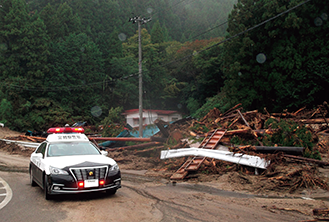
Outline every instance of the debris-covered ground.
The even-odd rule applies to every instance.
[[[328,183],[329,169],[328,153],[329,141],[327,113],[329,109],[326,103],[314,110],[307,110],[303,108],[293,113],[286,112],[278,113],[273,113],[254,111],[243,112],[242,108],[238,105],[223,113],[216,109],[211,110],[205,117],[199,120],[191,119],[180,120],[170,125],[167,129],[170,135],[165,142],[154,145],[134,148],[134,146],[115,148],[108,148],[109,156],[117,161],[121,169],[132,170],[147,170],[146,175],[161,177],[169,179],[189,157],[184,157],[161,160],[160,155],[161,150],[174,149],[193,146],[197,147],[212,129],[224,129],[228,131],[219,143],[228,147],[229,151],[259,156],[271,161],[271,165],[265,170],[259,170],[228,162],[207,158],[196,172],[190,173],[181,181],[210,183],[224,190],[235,191],[271,196],[285,196],[292,197],[296,196],[311,197],[329,197],[328,193],[329,187]],[[14,154],[29,155],[34,150],[0,142],[0,148]],[[36,138],[23,136],[19,133],[10,131],[6,128],[0,128],[0,137],[10,139],[39,140]],[[297,150],[287,151],[265,150],[269,147],[304,147],[303,151]],[[257,148],[263,148],[260,153]],[[156,137],[163,137],[161,133]]]

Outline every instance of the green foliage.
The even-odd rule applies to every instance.
[[[6,124],[6,123],[11,121],[12,119],[12,112],[13,112],[11,103],[6,99],[2,99],[0,103],[0,122]]]
[[[208,170],[202,170],[201,173],[204,174],[209,175],[210,173],[211,172],[207,169]]]
[[[178,96],[182,105],[187,108],[187,112],[193,114],[204,104],[207,99],[212,97],[219,93],[222,82],[222,73],[219,67],[221,63],[219,55],[220,47],[215,47],[200,54],[195,53],[215,44],[221,40],[219,37],[215,39],[207,40],[198,40],[191,42],[186,42],[179,47],[179,45],[174,45],[175,48],[178,47],[175,53],[168,52],[168,56],[170,60],[185,58],[182,62],[177,64],[175,63],[170,67],[171,71],[171,77],[183,86],[180,90]],[[195,56],[190,56],[192,54]]]
[[[329,85],[328,73],[329,69],[328,27],[329,23],[326,17],[329,10],[327,1],[314,0],[241,35],[236,35],[300,3],[296,0],[288,1],[279,0],[253,1],[246,0],[204,1],[198,0],[178,5],[176,0],[157,1],[153,0],[94,0],[36,0],[28,2],[24,0],[2,0],[1,4],[0,17],[0,80],[1,100],[5,99],[11,106],[10,116],[6,115],[5,120],[15,128],[42,127],[39,125],[61,124],[70,117],[74,120],[81,119],[96,122],[105,117],[111,107],[137,108],[138,104],[138,37],[136,24],[128,23],[128,15],[144,15],[153,9],[152,21],[143,25],[142,34],[143,104],[145,108],[158,109],[178,109],[186,114],[201,117],[215,107],[223,111],[241,102],[246,110],[267,108],[270,112],[282,110],[286,108],[294,109],[304,105],[312,106],[329,100],[326,90]],[[103,116],[93,117],[89,111],[96,105],[103,108]],[[237,36],[221,45],[214,45],[223,40],[224,33],[228,37]],[[264,63],[257,62],[256,58],[262,52],[266,57]],[[53,116],[37,116],[47,114],[46,107],[51,107]],[[227,15],[235,2],[236,3],[227,20]],[[228,26],[220,24],[229,19]],[[43,100],[52,101],[49,106]],[[119,34],[128,38],[118,38]],[[62,119],[55,115],[63,115]],[[3,104],[4,111],[7,105]]]
[[[190,130],[195,131],[201,131],[205,133],[209,132],[210,129],[204,125],[198,123],[194,124],[191,128],[190,126]]]
[[[119,132],[122,132],[124,128],[124,120],[121,114],[123,110],[123,108],[121,107],[117,107],[115,108],[111,108],[108,113],[108,116],[104,118],[104,119],[102,122],[103,127],[102,136],[105,137],[115,137],[121,133]]]
[[[31,128],[22,127],[26,129],[28,129],[41,130],[39,131],[45,130],[48,128],[58,126],[63,126],[67,123],[71,123],[72,125],[72,119],[70,118],[70,114],[67,112],[54,101],[50,100],[47,98],[38,98],[34,103],[29,106],[29,111],[23,118],[29,121],[29,127]]]
[[[265,127],[276,131],[271,135],[266,134],[262,141],[265,146],[272,146],[276,145],[281,146],[286,146],[299,147],[297,146],[309,148],[311,151],[314,145],[311,131],[307,129],[304,125],[300,125],[293,121],[288,121],[282,120],[279,122],[273,119],[269,119],[269,120],[265,122]]]
[[[158,20],[154,23],[152,30],[151,31],[151,41],[153,44],[158,43],[158,44],[164,42],[164,35],[160,24]]]
[[[173,0],[165,1],[147,1],[71,0],[67,1],[55,0],[40,0],[30,1],[27,5],[25,0],[5,0],[1,2],[0,19],[0,64],[1,100],[5,99],[11,107],[10,115],[2,116],[12,127],[19,130],[35,128],[36,129],[45,128],[49,125],[61,125],[67,122],[77,120],[96,122],[105,115],[98,117],[93,117],[90,112],[91,108],[98,105],[105,114],[112,107],[136,108],[138,104],[138,79],[133,77],[138,71],[138,47],[136,26],[127,22],[127,14],[136,13],[145,14],[145,5],[155,7],[147,9],[159,10],[154,16],[152,22],[143,25],[142,35],[143,55],[143,89],[145,93],[144,103],[145,107],[156,109],[173,109],[186,105],[180,101],[180,94],[188,95],[194,83],[176,78],[170,75],[168,69],[163,64],[171,55],[178,56],[177,51],[181,44],[171,39],[180,39],[182,32],[188,32],[186,36],[190,36],[190,27],[182,24],[192,25],[190,16],[195,12],[195,8],[181,4],[173,11],[169,9],[177,2]],[[220,6],[231,8],[234,1],[230,0],[224,3],[219,3],[215,1],[194,4],[205,9]],[[204,29],[205,21],[210,15],[200,18],[198,27]],[[192,106],[194,111],[201,105],[200,99],[196,98],[198,106]],[[197,40],[196,45],[199,49],[206,45],[201,43]],[[127,35],[128,41],[118,37],[119,34]],[[224,16],[227,12],[216,14],[216,18]],[[205,86],[211,82],[212,76],[204,82]],[[209,32],[205,36],[217,36],[214,32]],[[6,104],[2,103],[2,109],[7,111]],[[207,65],[198,63],[199,69]],[[169,13],[163,13],[166,9]],[[201,12],[207,14],[207,10]],[[184,17],[178,17],[182,13]],[[151,35],[147,33],[151,29]]]
[[[219,93],[221,94],[218,94],[213,97],[208,98],[206,99],[206,103],[193,114],[193,117],[197,118],[201,118],[205,116],[209,111],[215,108],[219,109],[222,113],[231,108],[231,107],[235,105],[231,103],[225,103],[227,102],[223,93]]]
[[[313,150],[313,147],[316,142],[312,136],[312,132],[308,128],[303,125],[300,125],[295,122],[291,120],[284,120],[278,121],[270,117],[264,124],[264,128],[273,130],[273,133],[269,134],[264,134],[263,138],[257,138],[260,139],[264,146],[275,146],[298,147],[304,147],[304,156],[309,158],[322,159],[318,150]],[[249,138],[243,137],[233,136],[231,140],[231,144],[246,145],[258,145],[253,138]]]
[[[0,43],[2,44],[0,57],[1,61],[0,64],[1,82],[7,78],[20,76],[21,78],[28,71],[26,65],[25,65],[28,60],[27,54],[31,51],[29,50],[30,34],[29,30],[30,26],[30,20],[25,2],[26,1],[20,0],[7,0],[2,3],[3,7],[2,6],[0,12],[1,17],[0,36]]]
[[[244,140],[241,138],[237,136],[233,136],[230,141],[232,144],[245,145],[246,144],[245,140]]]
[[[309,158],[320,160],[322,159],[321,156],[320,152],[318,150],[314,151],[307,148],[306,148],[303,154],[304,157]]]
[[[44,22],[46,26],[47,32],[51,40],[55,42],[60,41],[65,37],[73,33],[80,33],[81,23],[80,19],[77,14],[73,14],[72,8],[66,3],[64,3],[57,6],[49,4],[44,7],[40,13],[40,17]]]
[[[107,97],[106,96],[102,97],[102,80],[104,79],[102,55],[97,46],[89,37],[84,34],[70,34],[64,41],[56,43],[52,43],[50,48],[53,53],[50,55],[49,60],[52,61],[50,67],[50,73],[45,78],[44,85],[49,89],[47,96],[59,103],[74,116],[86,116],[90,115],[89,110],[94,106],[103,103]]]
[[[256,146],[259,145],[258,141],[256,141],[255,142],[254,137],[250,136],[251,137],[242,137],[244,138],[237,136],[233,136],[230,141],[232,144],[243,145],[252,145]]]
[[[224,44],[223,69],[225,84],[222,90],[227,96],[227,101],[241,102],[246,109],[261,109],[265,107],[271,112],[280,111],[287,108],[296,109],[306,105],[313,106],[329,99],[326,89],[329,85],[328,78],[323,77],[328,74],[328,61],[329,50],[327,42],[327,32],[329,24],[325,17],[324,21],[320,18],[323,12],[329,10],[329,5],[320,0],[308,2],[308,3],[253,30],[239,36]],[[233,36],[266,20],[297,5],[300,1],[277,1],[273,0],[263,1],[255,1],[241,0],[234,8],[229,16],[228,37]],[[265,60],[257,60],[257,56],[266,55]],[[321,25],[315,25],[316,19],[321,20]]]
[[[318,159],[320,155],[317,151],[313,151],[313,147],[315,142],[312,136],[312,132],[308,128],[303,125],[300,125],[293,121],[288,121],[282,120],[278,122],[274,119],[270,119],[265,122],[265,128],[267,128],[275,130],[273,134],[269,135],[270,134],[265,134],[262,141],[265,146],[274,146],[276,145],[281,146],[300,147],[304,147],[305,151],[304,156],[312,158],[316,158]]]

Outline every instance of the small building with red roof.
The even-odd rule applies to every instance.
[[[177,111],[167,110],[161,110],[143,109],[143,115],[142,113],[143,119],[143,125],[149,125],[154,123],[154,121],[158,119],[166,122],[170,122],[182,119],[182,115]],[[138,127],[139,125],[139,109],[132,109],[128,110],[125,110],[123,114],[126,120],[126,123],[133,127]]]

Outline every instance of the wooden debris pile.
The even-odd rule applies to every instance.
[[[258,156],[272,162],[266,171],[260,171],[255,176],[255,170],[236,164],[208,158],[204,161],[198,173],[206,175],[221,175],[234,172],[236,176],[232,176],[231,181],[261,192],[265,193],[270,190],[285,191],[293,193],[298,190],[319,187],[328,191],[328,182],[318,173],[318,167],[328,166],[327,157],[329,150],[329,139],[320,139],[329,137],[329,105],[325,102],[313,110],[309,110],[304,107],[294,112],[284,111],[280,113],[269,113],[265,108],[263,113],[256,110],[244,112],[240,103],[223,113],[215,108],[211,110],[200,120],[189,118],[181,120],[169,125],[167,142],[160,143],[153,141],[149,143],[126,146],[108,150],[110,155],[126,165],[127,169],[143,169],[147,166],[167,171],[166,177],[170,177],[170,171],[176,171],[187,158],[173,159],[160,162],[159,157],[160,149],[172,149],[181,148],[186,145],[177,139],[190,137],[201,142],[213,129],[223,129],[227,130],[220,143],[230,148],[232,152]],[[313,150],[321,153],[322,160],[316,160],[305,156],[303,138],[299,136],[298,131],[303,127],[308,131],[301,134],[314,144]],[[292,121],[297,127],[288,132],[274,126],[282,120]],[[34,142],[42,142],[46,138],[22,135],[18,138],[5,138],[11,140],[24,140]],[[273,142],[271,137],[280,137],[284,139],[289,139],[294,142],[289,147],[276,142],[270,146],[268,142]],[[168,142],[171,137],[178,143],[172,144]],[[9,151],[16,152],[13,147],[8,147]],[[190,178],[197,175],[190,174]]]
[[[307,166],[300,169],[298,169],[288,174],[283,179],[283,183],[279,185],[282,186],[286,186],[288,185],[290,187],[289,192],[291,193],[298,189],[299,188],[308,188],[321,187],[322,189],[329,190],[329,187],[327,183],[322,179],[316,176],[316,168],[314,167],[309,167]]]
[[[27,141],[31,142],[40,143],[46,140],[46,138],[44,137],[31,136],[23,135],[18,135],[20,136],[12,137],[5,137],[6,140],[12,140],[23,141]]]
[[[183,124],[171,124],[169,130],[179,130],[185,136],[200,138],[204,138],[215,129],[226,129],[227,131],[220,144],[227,146],[232,152],[258,156],[271,161],[270,167],[266,170],[255,175],[255,169],[250,169],[235,164],[207,158],[202,167],[199,171],[208,174],[217,174],[221,175],[230,172],[239,172],[238,176],[233,180],[236,182],[250,184],[251,189],[262,191],[271,190],[277,190],[278,191],[285,190],[292,194],[298,190],[319,187],[325,190],[329,190],[328,180],[318,173],[318,167],[328,166],[327,157],[329,149],[329,118],[327,118],[329,113],[329,105],[325,102],[314,109],[309,110],[304,107],[294,112],[289,112],[286,110],[280,113],[269,113],[265,108],[263,113],[256,110],[245,112],[239,103],[224,113],[215,108],[209,111],[209,113],[199,120],[193,119],[186,120]],[[254,175],[259,178],[254,181],[248,177],[242,175]],[[280,142],[275,143],[274,137]],[[280,122],[287,122],[287,123],[279,125]],[[326,139],[322,139],[324,135]],[[290,145],[282,145],[285,143]]]
[[[279,154],[271,155],[271,164],[267,170],[262,173],[262,181],[266,183],[266,189],[276,190],[280,191],[284,189],[288,190],[290,194],[293,193],[299,189],[313,189],[319,187],[325,190],[329,190],[329,186],[325,178],[322,178],[320,175],[316,164],[307,164],[296,161],[293,159],[286,159],[283,153]],[[264,187],[259,186],[259,189],[264,189]]]
[[[286,110],[281,113],[268,113],[264,108],[264,113],[254,110],[255,111],[242,112],[243,109],[240,103],[224,113],[215,108],[209,111],[209,113],[199,120],[194,119],[190,119],[181,124],[179,123],[170,125],[170,131],[176,130],[180,130],[183,136],[206,137],[207,133],[214,129],[227,129],[227,133],[221,142],[226,144],[247,145],[258,145],[263,146],[264,142],[268,144],[273,141],[269,141],[268,137],[274,136],[278,136],[280,129],[277,125],[281,120],[288,121],[295,124],[291,132],[282,132],[285,133],[289,133],[289,135],[282,135],[282,137],[286,136],[286,140],[288,139],[293,140],[293,144],[288,145],[292,147],[297,147],[306,146],[303,142],[304,138],[299,138],[296,131],[300,131],[299,128],[304,127],[308,130],[304,133],[300,132],[300,134],[305,134],[305,137],[312,137],[307,139],[313,143],[317,143],[319,139],[317,135],[322,135],[329,131],[328,105],[325,101],[324,104],[319,106],[314,110],[308,110],[304,107],[295,112],[291,113]],[[320,151],[324,152],[328,151],[328,144],[323,142],[319,144]],[[282,146],[282,144],[273,144],[273,146]],[[232,142],[232,138],[236,137],[236,141]],[[267,138],[263,139],[265,135]]]
[[[313,110],[308,110],[304,107],[295,112],[291,113],[286,110],[280,113],[269,113],[265,108],[263,113],[259,112],[258,110],[243,112],[243,118],[239,114],[243,109],[240,104],[238,104],[224,113],[222,113],[217,109],[215,108],[208,113],[208,114],[198,121],[196,120],[192,120],[190,128],[197,124],[201,125],[209,129],[220,128],[233,130],[240,129],[246,129],[250,127],[254,130],[259,130],[264,129],[264,123],[270,118],[274,119],[278,121],[282,119],[290,119],[303,124],[320,124],[315,132],[316,133],[321,131],[326,132],[329,130],[329,118],[327,118],[329,111],[328,105],[325,101],[324,105],[320,105],[317,109]],[[198,131],[194,133],[202,134],[202,131]],[[248,124],[243,121],[244,118]]]

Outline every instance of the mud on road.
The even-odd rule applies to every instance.
[[[256,193],[244,188],[252,186],[237,172],[230,172],[223,174],[208,174],[200,173],[185,181],[171,181],[169,175],[185,160],[169,160],[165,163],[160,159],[136,155],[132,152],[122,152],[118,153],[112,152],[108,155],[117,160],[122,171],[122,188],[112,197],[106,197],[102,194],[96,194],[80,196],[58,197],[52,203],[59,204],[66,213],[65,221],[80,220],[85,221],[106,220],[110,218],[114,221],[257,221],[294,221],[313,220],[319,218],[313,215],[313,209],[328,208],[329,204],[328,192],[321,190],[306,189],[293,195],[286,192],[280,192],[276,191]],[[12,145],[0,143],[0,170],[10,173],[16,171],[27,173],[28,158],[32,150]],[[247,180],[258,180],[256,176],[250,176]],[[40,188],[31,188],[36,190],[43,196]]]
[[[315,218],[312,213],[312,209],[325,208],[329,207],[328,201],[305,198],[277,197],[266,198],[262,196],[224,190],[219,188],[221,185],[219,181],[201,182],[192,182],[188,181],[176,182],[157,176],[151,176],[148,170],[126,170],[122,169],[122,187],[115,196],[109,197],[102,194],[90,194],[86,195],[57,197],[52,201],[44,203],[47,205],[55,204],[60,207],[65,214],[65,219],[59,221],[65,222],[75,220],[85,221],[106,220],[110,218],[114,221],[296,221],[311,220]],[[28,158],[20,155],[14,155],[8,156],[8,152],[0,151],[0,165],[6,165],[7,174],[14,173],[18,168],[23,169],[23,165],[27,163]],[[39,187],[30,188],[42,197],[42,192]],[[27,178],[27,165],[24,171]]]

